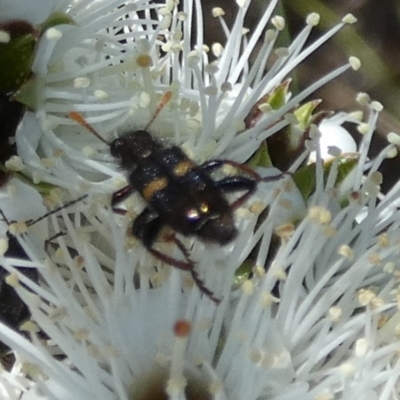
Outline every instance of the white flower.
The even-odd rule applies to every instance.
[[[23,326],[31,335],[31,343],[5,326],[0,326],[0,338],[18,354],[14,374],[1,373],[6,397],[13,399],[22,391],[22,399],[127,399],[167,392],[170,399],[191,397],[184,387],[214,399],[299,399],[368,398],[388,399],[397,392],[400,367],[398,360],[396,284],[399,232],[398,185],[380,202],[378,165],[393,149],[392,144],[367,165],[367,152],[380,107],[371,102],[369,120],[359,125],[364,137],[345,202],[337,190],[341,167],[338,153],[325,177],[315,127],[310,126],[310,148],[316,149],[316,162],[311,177],[314,183],[307,196],[295,185],[296,175],[283,177],[279,181],[259,182],[257,194],[235,213],[239,236],[232,245],[206,247],[195,239],[181,238],[189,252],[200,280],[221,302],[218,306],[194,284],[191,275],[154,260],[139,241],[131,243],[126,232],[132,230],[130,218],[113,215],[108,199],[105,204],[100,195],[113,192],[124,178],[104,144],[67,115],[72,111],[80,112],[108,142],[114,130],[147,128],[153,135],[182,146],[195,162],[221,157],[243,163],[256,152],[262,141],[294,122],[293,108],[321,85],[348,69],[350,64],[329,74],[295,97],[287,93],[281,106],[274,110],[267,101],[260,106],[264,113],[254,124],[246,118],[260,99],[280,88],[297,65],[342,27],[341,23],[308,47],[303,47],[319,16],[310,15],[305,28],[287,49],[279,49],[275,63],[263,74],[284,19],[271,16],[277,1],[272,1],[250,37],[243,36],[243,22],[250,2],[241,2],[236,20],[224,46],[212,46],[218,61],[211,63],[202,39],[201,11],[196,1],[184,0],[180,12],[173,1],[161,6],[144,1],[82,1],[56,3],[55,8],[70,14],[78,25],[60,27],[42,39],[34,67],[39,98],[36,114],[27,114],[17,134],[18,154],[36,181],[41,179],[67,189],[89,192],[87,204],[83,202],[50,217],[49,235],[63,232],[47,246],[47,255],[28,237],[21,242],[29,258],[23,265],[37,268],[42,278],[37,284],[16,271],[22,260],[2,256],[1,263],[11,275],[10,281],[31,310],[33,323]],[[184,256],[175,243],[160,243],[160,250],[176,258]],[[125,206],[129,213],[139,213],[143,206],[137,197]],[[265,38],[254,63],[250,68],[248,60],[260,38]],[[296,172],[309,153],[305,150],[292,165],[291,172]],[[160,97],[171,91],[172,98],[159,113]],[[252,269],[240,276],[236,269],[250,262]],[[197,31],[191,32],[195,14]],[[274,28],[264,32],[270,20]],[[273,247],[276,238],[281,247]],[[37,332],[38,325],[46,336]]]
[[[33,69],[36,74],[38,97],[36,115],[40,123],[25,120],[17,135],[18,153],[36,180],[44,180],[60,186],[77,189],[89,185],[95,191],[110,191],[113,185],[107,176],[114,181],[123,178],[112,166],[97,161],[111,160],[106,155],[96,153],[105,146],[68,117],[69,112],[78,110],[107,139],[115,129],[121,133],[147,126],[159,102],[159,94],[171,90],[174,97],[148,129],[154,134],[181,145],[197,162],[220,157],[242,162],[249,158],[259,146],[260,141],[278,131],[288,124],[287,118],[282,119],[290,110],[319,87],[348,69],[350,64],[344,66],[319,80],[300,94],[287,99],[286,104],[270,113],[252,128],[246,127],[243,121],[257,101],[280,85],[300,62],[326,41],[347,22],[352,22],[350,17],[307,47],[305,43],[314,25],[318,23],[318,16],[310,15],[306,26],[286,51],[277,51],[278,57],[264,76],[263,72],[281,28],[282,20],[276,17],[272,21],[271,29],[266,31],[277,0],[271,2],[259,24],[250,37],[242,36],[243,23],[250,1],[240,4],[238,15],[231,32],[227,32],[227,41],[223,48],[219,46],[217,62],[209,62],[209,52],[202,40],[202,25],[199,17],[194,33],[192,27],[196,3],[188,0],[182,3],[183,11],[178,11],[173,2],[161,5],[136,0],[116,7],[120,3],[81,1],[70,4],[60,3],[57,9],[67,13],[76,21],[76,25],[59,26],[60,35],[43,35]],[[261,40],[262,46],[253,65],[248,66],[248,60]],[[52,165],[40,163],[42,158],[55,160]],[[94,184],[100,180],[102,185]]]
[[[319,191],[306,217],[297,228],[279,229],[283,244],[266,273],[259,267],[254,270],[255,276],[229,297],[231,282],[226,270],[222,276],[212,255],[202,254],[203,261],[211,261],[207,271],[212,290],[223,290],[224,300],[216,307],[205,295],[201,298],[198,290],[181,284],[182,272],[151,266],[144,250],[126,251],[125,231],[115,224],[113,216],[103,211],[93,217],[81,203],[71,216],[63,209],[63,220],[53,220],[55,230],[61,229],[69,234],[58,239],[60,250],[52,254],[52,262],[43,263],[33,250],[28,253],[32,261],[26,264],[39,267],[45,283],[39,287],[25,278],[20,278],[38,297],[21,286],[16,288],[31,310],[33,319],[52,340],[46,345],[33,334],[32,344],[3,327],[0,332],[0,338],[40,369],[28,368],[38,382],[35,389],[26,390],[26,399],[36,398],[41,392],[45,399],[55,397],[59,399],[132,398],[141,390],[150,395],[166,387],[171,398],[181,397],[186,383],[213,398],[293,398],[374,397],[385,400],[396,389],[400,370],[396,354],[400,346],[394,334],[398,318],[396,303],[397,284],[394,278],[397,274],[398,210],[384,221],[381,215],[388,206],[371,206],[376,194],[372,189],[376,185],[371,177],[353,196],[353,203],[333,215],[324,207],[329,191]],[[261,228],[263,245],[258,253],[258,266],[264,263],[273,217],[268,217]],[[368,218],[354,225],[354,217],[369,202]],[[2,263],[10,272],[17,261],[7,258]],[[67,355],[66,360],[53,358],[47,352]],[[187,325],[192,329],[181,337],[179,327]],[[77,218],[83,210],[87,218]]]

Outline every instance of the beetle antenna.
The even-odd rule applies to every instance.
[[[83,195],[75,199],[65,203],[62,205],[52,210],[33,220],[29,220],[25,222],[26,227],[29,227],[60,211],[73,205],[84,200],[88,197],[88,193]],[[3,221],[8,225],[9,229],[12,224],[12,222],[16,222],[14,221],[9,221],[2,210],[0,208],[0,217],[1,215]],[[52,240],[53,238],[49,239],[47,240]]]
[[[26,223],[27,226],[31,226],[52,215],[56,213],[77,203],[82,201],[88,197],[88,193],[66,203],[50,211],[34,220],[31,220]]]
[[[170,91],[166,91],[168,92],[165,92],[153,115],[152,119],[150,121],[144,129],[145,130],[147,131],[149,127],[154,121],[172,97],[172,92]]]
[[[80,113],[74,111],[67,113],[70,118],[84,127],[93,134],[100,140],[104,143],[110,146],[110,143],[105,140],[84,118]]]

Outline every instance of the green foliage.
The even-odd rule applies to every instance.
[[[316,186],[316,163],[307,165],[297,171],[293,175],[293,179],[296,185],[302,194],[305,200],[307,200],[315,190]],[[337,187],[347,178],[357,164],[359,156],[355,153],[348,153],[350,154],[345,154],[339,157],[338,162],[338,171],[334,186]],[[332,167],[333,160],[325,163],[323,167],[324,175],[324,183],[326,183]]]

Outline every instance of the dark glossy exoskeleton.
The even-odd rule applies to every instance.
[[[112,208],[117,211],[115,206],[129,196],[134,190],[138,191],[148,205],[134,221],[132,231],[135,236],[139,238],[148,251],[161,260],[173,266],[190,272],[199,289],[217,304],[220,300],[204,285],[194,268],[194,263],[190,258],[187,250],[174,234],[173,239],[187,261],[178,260],[156,250],[154,246],[162,228],[167,227],[185,236],[195,236],[203,241],[223,245],[232,242],[237,235],[234,216],[234,210],[246,201],[256,189],[259,176],[249,168],[228,160],[212,160],[200,165],[192,161],[178,146],[166,147],[154,139],[147,130],[140,130],[128,133],[110,143],[106,142],[78,113],[70,112],[69,117],[84,126],[110,147],[111,155],[115,157],[126,172],[129,185],[115,193],[112,198]],[[246,172],[247,176],[234,176],[215,181],[210,174],[227,164]],[[244,192],[231,204],[226,200],[225,193]],[[160,106],[152,120],[159,113]]]
[[[224,245],[230,242],[236,237],[237,233],[234,223],[233,209],[224,196],[224,192],[246,191],[246,198],[256,189],[256,182],[252,179],[240,176],[230,177],[214,182],[209,173],[229,162],[222,160],[215,160],[199,165],[190,160],[180,148],[176,146],[166,148],[155,141],[147,131],[136,131],[129,134],[112,142],[110,148],[111,154],[118,159],[122,166],[128,173],[128,180],[130,185],[115,194],[113,199],[115,203],[130,194],[133,189],[137,190],[148,204],[147,208],[135,221],[132,232],[141,239],[147,247],[154,241],[160,228],[165,225],[186,236],[194,235],[202,240]],[[245,201],[241,196],[240,203]]]

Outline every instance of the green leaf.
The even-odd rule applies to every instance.
[[[276,110],[280,108],[285,105],[289,86],[291,81],[288,79],[282,83],[270,93],[268,93],[260,98],[252,107],[249,113],[244,120],[246,128],[247,130],[255,126],[264,114],[263,107],[264,109],[266,105],[270,110]]]
[[[293,175],[293,179],[296,185],[302,194],[304,199],[307,200],[315,190],[316,180],[315,174],[316,172],[316,167],[315,162],[311,164],[307,165],[297,171]],[[338,169],[334,187],[337,187],[345,180],[357,165],[359,158],[359,153],[348,153],[340,156],[338,160]],[[324,162],[323,170],[324,172],[324,183],[326,182],[331,170],[334,159]]]
[[[286,103],[287,96],[290,83],[291,83],[291,79],[288,79],[278,86],[271,94],[268,103],[273,110],[277,110],[284,106]]]
[[[35,110],[37,108],[38,100],[38,85],[40,80],[36,79],[36,77],[33,73],[32,76],[22,84],[18,90],[11,96],[11,100],[19,102],[31,110]]]
[[[28,176],[21,172],[10,171],[5,168],[4,164],[0,163],[0,187],[8,181],[12,177],[14,177],[34,188],[43,196],[51,196],[51,191],[57,188],[57,186],[46,182],[34,183],[32,179]]]
[[[247,260],[245,261],[244,261],[242,265],[236,270],[232,287],[235,289],[239,287],[248,279],[252,272],[252,269],[254,265],[253,262]]]
[[[294,112],[294,114],[298,120],[300,129],[304,130],[309,127],[311,122],[312,122],[312,116],[313,112],[317,106],[321,103],[321,100],[313,100],[297,108]]]
[[[38,29],[39,29],[41,35],[48,29],[56,26],[63,25],[74,25],[76,24],[74,20],[67,14],[63,13],[59,11],[54,11],[42,24],[38,25]]]
[[[52,190],[53,190],[58,187],[54,185],[46,182],[34,183],[32,179],[26,175],[21,172],[14,172],[13,175],[23,182],[36,189],[41,195],[46,196],[50,196]]]
[[[246,164],[247,165],[253,169],[259,166],[267,168],[272,166],[272,164],[268,151],[268,149],[266,141],[263,141],[258,149]]]
[[[31,73],[31,69],[34,59],[36,45],[38,38],[37,32],[34,27],[25,21],[17,20],[11,20],[0,24],[0,30],[7,33],[10,38],[9,42],[0,42],[0,92],[7,93],[12,92],[16,90],[27,80]]]
[[[28,80],[31,75],[31,70],[35,55],[36,48],[39,37],[47,30],[52,27],[60,25],[68,25],[75,24],[74,20],[67,14],[57,11],[53,13],[41,24],[34,26],[27,21],[21,20],[10,20],[0,23],[0,31],[2,31],[4,38],[0,45],[0,92],[7,93],[11,93],[16,91]]]
[[[293,179],[297,187],[300,191],[304,199],[307,200],[314,191],[315,189],[316,178],[315,177],[315,163],[304,166],[293,174]]]
[[[357,165],[359,158],[359,153],[345,153],[339,157],[338,166],[338,172],[336,180],[336,186],[344,181],[349,175]],[[333,160],[327,162],[324,166],[324,170],[325,174],[323,174],[327,177],[331,167]]]

